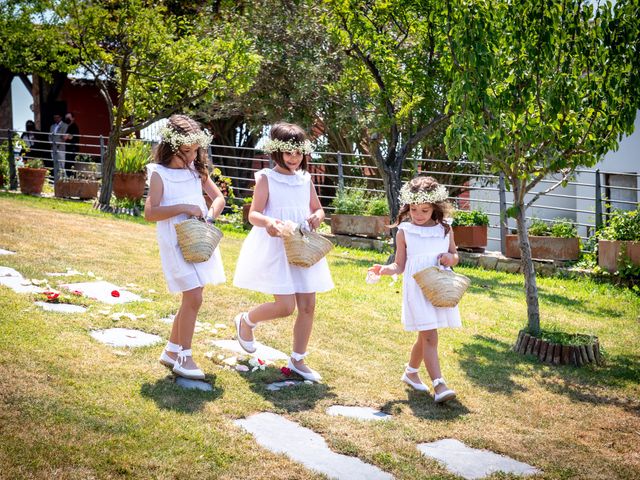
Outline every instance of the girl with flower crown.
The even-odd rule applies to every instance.
[[[312,328],[317,292],[323,292],[334,288],[326,258],[308,268],[298,267],[288,263],[281,235],[285,220],[305,225],[312,229],[318,228],[325,215],[307,169],[312,147],[303,130],[297,125],[286,123],[277,123],[271,127],[270,138],[262,149],[270,154],[276,166],[272,169],[266,168],[255,173],[256,183],[249,218],[254,227],[244,241],[237,263],[234,279],[235,286],[273,295],[275,301],[261,304],[247,312],[240,312],[235,318],[237,339],[241,347],[249,353],[255,352],[254,330],[259,323],[291,315],[297,307],[297,314],[293,331],[293,350],[287,367],[305,379],[317,382],[322,379],[320,374],[308,367],[304,361]]]
[[[437,403],[448,401],[455,397],[455,392],[447,387],[441,373],[438,355],[438,328],[451,327],[461,327],[461,322],[458,307],[448,308],[436,308],[426,299],[414,278],[414,274],[430,266],[441,265],[445,267],[451,267],[457,264],[459,260],[452,230],[445,220],[450,207],[447,201],[448,191],[432,177],[420,176],[410,181],[401,188],[400,197],[401,208],[396,223],[392,226],[398,226],[395,262],[389,265],[373,265],[369,270],[368,276],[391,275],[405,273],[403,283],[402,322],[406,331],[417,331],[418,335],[401,380],[419,391],[429,391],[428,387],[421,381],[418,375],[420,364],[424,362],[434,388],[434,398]]]
[[[225,204],[223,195],[208,174],[206,149],[212,139],[193,119],[184,115],[172,115],[160,133],[161,141],[155,152],[155,164],[149,165],[150,176],[149,191],[144,210],[146,220],[157,222],[157,237],[162,265],[169,291],[182,293],[182,302],[173,322],[170,338],[158,361],[180,376],[192,379],[204,379],[204,374],[193,361],[191,346],[197,315],[201,305],[204,285],[223,283],[225,279],[220,253],[217,247],[209,260],[199,263],[187,263],[178,247],[175,225],[193,216],[203,217],[210,223],[220,214]],[[202,194],[203,190],[213,201],[208,211]]]

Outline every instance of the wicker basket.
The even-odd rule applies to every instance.
[[[334,247],[331,242],[316,232],[303,229],[299,225],[294,228],[284,228],[282,236],[287,257],[289,263],[298,266],[308,268],[320,261]]]
[[[203,218],[191,218],[175,225],[177,237],[179,247],[185,260],[190,263],[198,263],[207,261],[211,256],[219,243],[223,235],[221,231],[213,225],[205,222]]]
[[[464,275],[458,274],[450,270],[443,270],[437,266],[433,266],[422,270],[414,274],[413,276],[425,296],[434,307],[453,307],[457,305],[470,284],[470,279]]]

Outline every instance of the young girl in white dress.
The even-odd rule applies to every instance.
[[[208,175],[206,149],[211,140],[210,136],[203,132],[197,122],[184,115],[172,115],[161,132],[161,142],[155,151],[155,164],[149,165],[150,177],[149,192],[145,205],[145,219],[157,222],[157,237],[163,270],[170,293],[182,292],[182,302],[173,322],[170,338],[158,361],[180,376],[193,379],[204,379],[204,374],[193,361],[191,346],[197,315],[201,305],[204,285],[221,283],[226,280],[218,247],[209,260],[199,263],[186,262],[178,246],[175,225],[191,216],[203,217],[210,223],[220,214],[225,204],[224,196]],[[208,211],[202,194],[203,190],[213,201]]]
[[[253,228],[243,243],[235,271],[234,286],[274,295],[274,301],[262,304],[249,311],[238,314],[235,319],[238,343],[246,351],[252,354],[255,350],[253,329],[261,322],[291,315],[297,306],[298,311],[293,331],[293,350],[287,366],[305,379],[318,382],[321,378],[320,374],[305,365],[304,360],[312,328],[316,301],[316,292],[324,292],[334,288],[327,262],[324,258],[309,268],[295,266],[288,264],[281,235],[283,223],[288,220],[300,224],[307,223],[310,229],[318,228],[325,215],[307,169],[312,146],[305,133],[299,126],[287,123],[277,123],[271,127],[270,138],[263,149],[270,153],[275,165],[274,169],[263,169],[255,173],[256,183],[249,218]]]
[[[368,271],[373,275],[389,275],[405,273],[403,283],[402,322],[406,331],[418,331],[417,339],[411,351],[410,359],[401,380],[417,390],[428,391],[428,387],[421,381],[418,375],[419,366],[423,360],[432,380],[437,404],[455,398],[455,392],[447,387],[441,373],[438,355],[438,328],[453,327],[461,327],[461,322],[458,307],[448,308],[434,307],[424,296],[413,275],[426,267],[440,265],[447,267],[455,266],[459,260],[452,230],[445,220],[450,207],[447,201],[448,193],[445,187],[438,184],[434,178],[422,176],[413,179],[402,187],[400,194],[401,207],[397,222],[396,251],[395,262],[389,265],[374,265]]]

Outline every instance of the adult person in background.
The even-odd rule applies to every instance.
[[[65,116],[65,122],[67,125],[66,133],[64,137],[66,143],[65,147],[66,167],[66,173],[70,176],[75,176],[75,158],[79,151],[79,136],[80,132],[73,113],[69,111]]]
[[[63,177],[66,175],[65,168],[65,136],[67,128],[67,124],[62,121],[62,116],[59,114],[54,114],[53,119],[54,123],[50,126],[49,138],[51,150],[51,156],[54,167],[54,173],[56,177]]]
[[[44,157],[49,157],[45,154],[48,149],[48,145],[46,143],[46,134],[38,130],[34,121],[32,120],[28,120],[25,125],[25,131],[22,133],[21,138],[25,143],[27,148],[22,150],[20,154],[24,159],[35,158],[43,159],[44,166],[47,168],[52,168],[54,163],[48,158],[42,158]]]

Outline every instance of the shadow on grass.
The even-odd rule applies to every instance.
[[[154,383],[146,383],[142,385],[141,390],[142,396],[153,400],[160,409],[169,410],[182,413],[195,413],[201,411],[206,403],[214,400],[222,396],[223,390],[215,385],[215,376],[211,375],[206,375],[204,382],[208,383],[212,386],[213,390],[208,392],[194,389],[188,389],[181,387],[175,383],[175,377],[172,375],[168,375],[164,378],[158,380]]]
[[[482,294],[494,299],[502,299],[506,296],[512,297],[523,296],[523,282],[510,280],[506,278],[494,276],[489,278],[477,276],[469,272],[463,273],[472,281],[468,291],[473,293]]]
[[[280,390],[274,391],[267,390],[267,385],[271,383],[292,380],[302,381],[303,379],[294,373],[287,377],[282,374],[279,368],[273,366],[269,366],[263,371],[257,371],[243,376],[249,385],[252,391],[260,395],[277,407],[284,410],[289,413],[313,409],[318,401],[328,398],[336,398],[335,394],[331,392],[331,387],[322,383],[317,383],[309,384],[303,383],[293,386],[282,387]]]
[[[433,393],[418,392],[410,387],[406,387],[408,398],[405,400],[396,400],[387,402],[381,407],[381,411],[393,415],[401,411],[400,406],[407,405],[412,411],[414,416],[425,419],[434,420],[452,420],[469,413],[468,408],[457,399],[457,398],[441,404],[436,404],[433,399]]]

